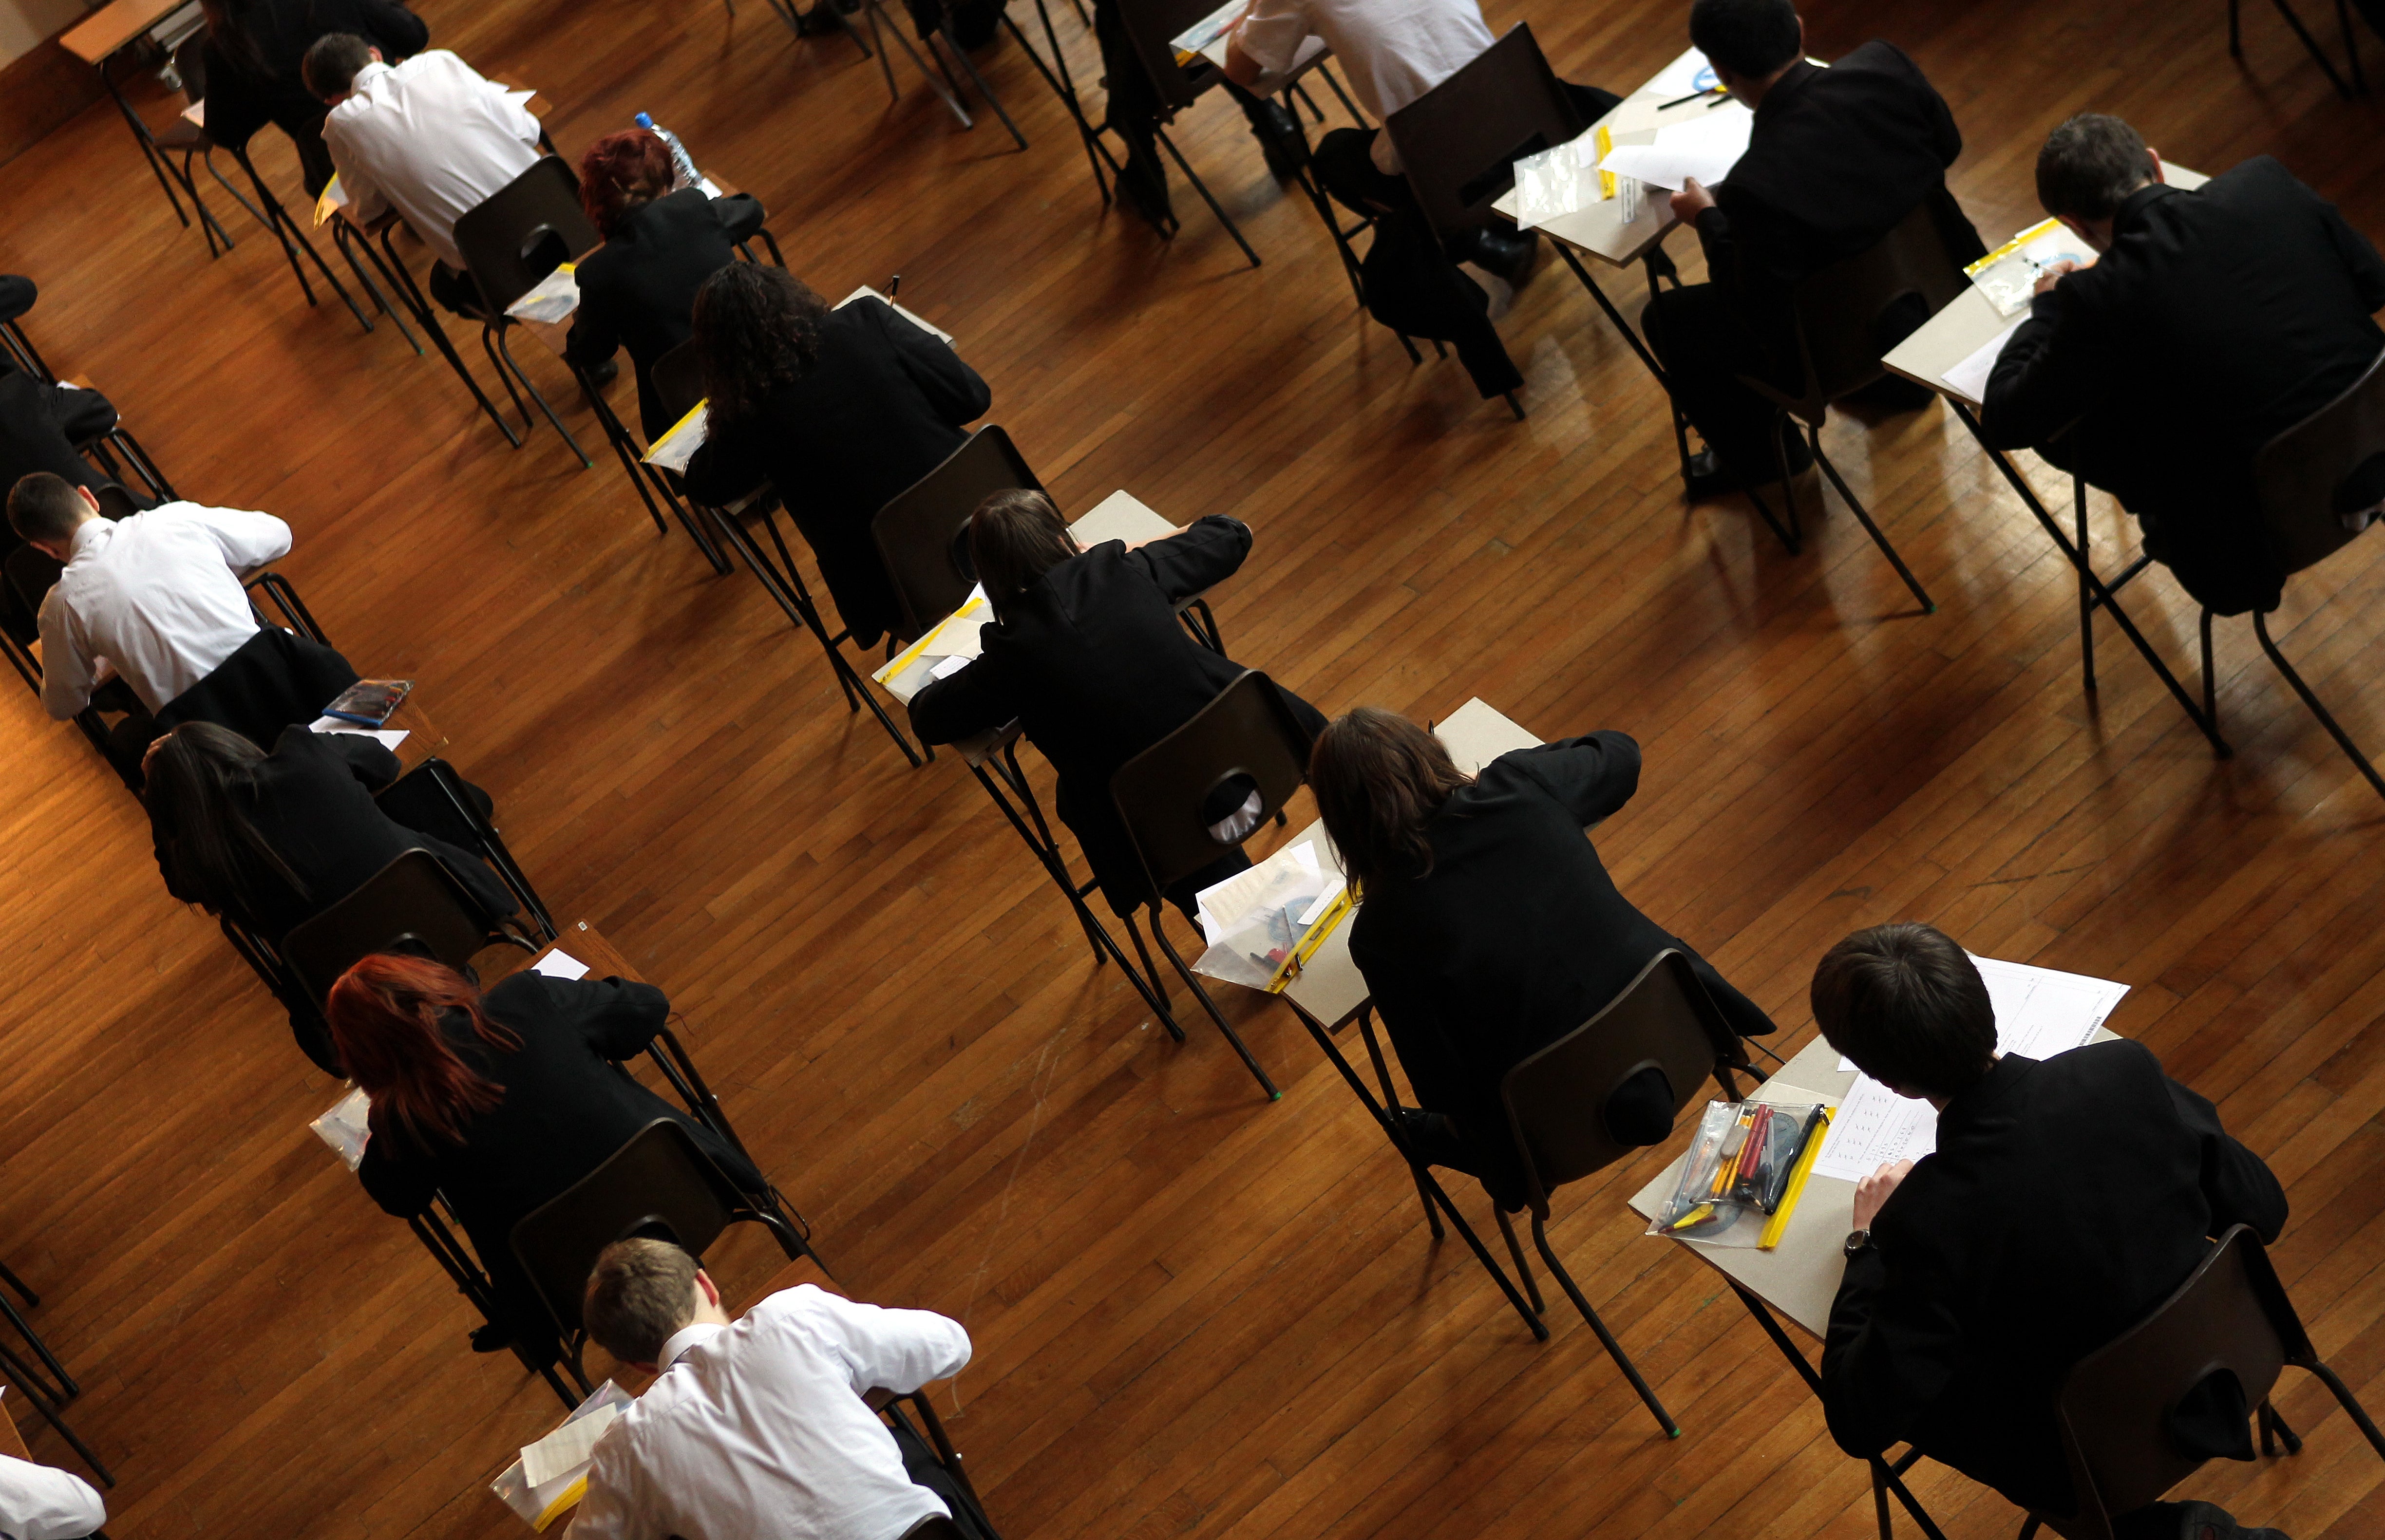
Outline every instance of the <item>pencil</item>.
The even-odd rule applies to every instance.
[[[1781,1201],[1761,1233],[1758,1243],[1759,1249],[1770,1250],[1777,1246],[1797,1204],[1808,1176],[1817,1161],[1830,1122],[1830,1110],[1826,1106],[1817,1110],[1817,1122],[1796,1161]]]

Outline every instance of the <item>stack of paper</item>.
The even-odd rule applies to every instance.
[[[533,964],[531,971],[543,975],[565,981],[575,981],[585,977],[591,967],[557,948],[550,950]]]
[[[1941,378],[1965,400],[1976,404],[1982,403],[1989,379],[2002,352],[2023,322],[2016,321],[1945,372]]]
[[[2092,266],[2096,255],[2056,219],[2049,218],[2017,234],[2013,239],[1966,267],[1966,273],[1996,307],[2000,315],[2014,316],[2029,307],[2035,285],[2046,269],[2064,260],[2081,267]]]
[[[521,1449],[521,1456],[492,1483],[490,1490],[535,1531],[543,1532],[583,1498],[594,1445],[633,1399],[608,1378],[553,1434]]]
[[[1600,162],[1601,169],[1678,192],[1692,178],[1707,187],[1722,181],[1748,146],[1754,114],[1737,101],[1729,101],[1692,119],[1660,128],[1652,145],[1617,145]]]

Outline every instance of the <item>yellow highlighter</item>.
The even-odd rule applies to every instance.
[[[1819,1124],[1809,1137],[1792,1172],[1789,1182],[1777,1210],[1765,1225],[1758,1241],[1759,1249],[1768,1250],[1775,1248],[1784,1233],[1827,1136],[1830,1120],[1830,1110],[1826,1106],[1818,1111]]]
[[[1611,130],[1605,124],[1602,123],[1595,130],[1593,143],[1602,168],[1599,172],[1599,197],[1603,201],[1614,198],[1617,194],[1617,178],[1615,174],[1603,168],[1605,159],[1613,147]]]

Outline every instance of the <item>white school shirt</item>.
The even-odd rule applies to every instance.
[[[1380,124],[1490,48],[1494,41],[1476,0],[1255,0],[1235,34],[1242,50],[1273,77],[1290,70],[1305,38],[1319,36],[1342,67],[1357,100]],[[1370,149],[1375,167],[1389,175],[1403,169],[1387,131],[1377,131]]]
[[[733,1325],[691,1324],[665,1343],[659,1377],[603,1436],[595,1447],[586,1493],[565,1540],[895,1540],[921,1518],[950,1513],[938,1496],[910,1481],[892,1434],[861,1396],[880,1387],[904,1394],[958,1372],[971,1357],[968,1337],[960,1324],[932,1312],[857,1304],[806,1284],[769,1296]]]
[[[466,266],[453,240],[456,219],[504,188],[539,158],[539,124],[524,105],[528,93],[512,93],[480,75],[449,50],[429,50],[394,66],[369,62],[354,79],[351,95],[331,110],[322,130],[355,220],[367,224],[392,205],[442,262],[461,273]]]
[[[0,1540],[80,1540],[103,1527],[107,1517],[101,1497],[86,1483],[70,1473],[0,1454]]]
[[[116,521],[94,517],[77,528],[65,570],[40,607],[44,706],[56,720],[70,717],[89,704],[99,660],[107,660],[153,714],[211,673],[260,628],[241,581],[243,576],[289,553],[292,538],[288,525],[270,515],[177,502]]]

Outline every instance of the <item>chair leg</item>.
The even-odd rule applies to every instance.
[[[25,1399],[33,1406],[48,1425],[59,1434],[89,1469],[98,1475],[104,1484],[112,1488],[117,1484],[111,1472],[97,1458],[64,1418],[62,1404],[50,1395],[40,1380],[13,1351],[0,1346],[0,1368],[5,1368],[10,1381],[18,1385]]]
[[[1535,1211],[1531,1223],[1536,1248],[1557,1281],[1668,1436],[1678,1439],[1680,1430],[1596,1311],[1592,1309],[1553,1250],[1546,1237],[1542,1216]]]
[[[1516,420],[1520,421],[1525,420],[1527,415],[1513,391],[1504,392],[1505,401],[1509,406]]]
[[[2204,716],[2216,728],[2217,722],[2216,699],[2216,688],[2213,634],[2214,614],[2206,605],[2202,610],[2200,619],[2201,656]]]
[[[2078,583],[2084,689],[2091,693],[2097,689],[2092,623],[2094,602],[2092,590],[2081,571]],[[2073,475],[2076,537],[2079,550],[2085,553],[2090,547],[2088,488],[2083,477]],[[2206,685],[2208,681],[2208,654],[2206,649]],[[2207,649],[2208,630],[2206,611],[2205,637]]]
[[[1868,1462],[1878,1533],[1881,1540],[1893,1540],[1888,1500],[1885,1473],[1879,1459],[1875,1458]]]
[[[2341,39],[2346,48],[2354,94],[2366,94],[2368,90],[2357,41],[2352,25],[2347,0],[2336,0],[2335,6]]]
[[[1161,1019],[1176,1042],[1181,1043],[1187,1040],[1180,1025],[1175,1019],[1163,978],[1156,967],[1143,938],[1135,911],[1130,911],[1124,918],[1143,970],[1154,990],[1161,999]]]
[[[2340,95],[2349,101],[2354,93],[2316,40],[2286,0],[2273,0],[2276,8],[2303,43],[2312,58],[2319,66]]]
[[[1875,543],[1921,605],[1925,614],[1935,614],[1937,606],[1873,519],[1860,500],[1855,496],[1819,445],[1818,428],[1808,428],[1815,459],[1867,530]]]
[[[593,463],[569,429],[561,421],[542,392],[510,354],[506,337],[509,327],[493,328],[496,346],[504,366],[518,377],[548,421],[564,439],[585,470],[593,468]]]
[[[2041,1521],[2033,1513],[2026,1519],[2017,1535],[2016,1540],[2031,1540],[2041,1526]]]
[[[2385,796],[2385,780],[2367,758],[2363,754],[2278,648],[2266,629],[2266,614],[2256,611],[2254,616],[2254,630],[2263,650],[2301,699],[2381,798]]]
[[[40,1308],[41,1300],[5,1262],[0,1262],[0,1281],[20,1297],[28,1308]]]
[[[992,88],[984,80],[964,50],[946,34],[943,40],[983,101],[993,109],[1022,152],[1028,147],[1028,143],[1001,103]]]
[[[1222,1014],[1205,987],[1178,952],[1166,934],[1163,914],[1155,906],[1152,913],[1152,932],[1155,938],[1186,985],[1267,1095],[1270,1101],[1281,1100],[1281,1094],[1251,1052],[1236,1030]]]
[[[2302,1441],[2285,1422],[2270,1402],[2265,1400],[2256,1410],[2256,1423],[2260,1431],[2262,1454],[2274,1457],[2277,1453],[2277,1442],[2281,1439],[2288,1454],[2299,1454],[2302,1450]]]
[[[1244,255],[1252,267],[1260,267],[1261,260],[1230,216],[1224,210],[1165,130],[1155,130],[1155,136],[1177,165]]]
[[[2314,1359],[2304,1366],[2324,1382],[2371,1445],[2381,1456],[2385,1456],[2385,1437],[2340,1376],[2322,1361]],[[2288,1438],[2290,1449],[2295,1447],[2291,1434],[2285,1430],[2280,1420],[2279,1429]]]
[[[1495,1219],[1534,1311],[1545,1314],[1545,1304],[1518,1238],[1515,1233],[1507,1212],[1494,1199],[1492,1206]]]
[[[906,35],[900,21],[888,20],[887,28],[931,89],[937,93],[964,130],[973,129],[974,121],[955,93],[932,73]],[[862,0],[863,10],[870,17],[873,38],[879,35],[878,19],[880,8],[880,0]],[[931,37],[928,42],[930,53],[935,52]],[[940,54],[937,58],[938,69],[943,68]],[[880,46],[883,56],[882,39]]]
[[[1786,423],[1786,414],[1778,414],[1770,429],[1777,477],[1784,500],[1787,517],[1785,521],[1774,515],[1768,503],[1751,481],[1745,481],[1742,490],[1789,553],[1799,554],[1802,550],[1802,529],[1797,513],[1795,491],[1779,435]]]

